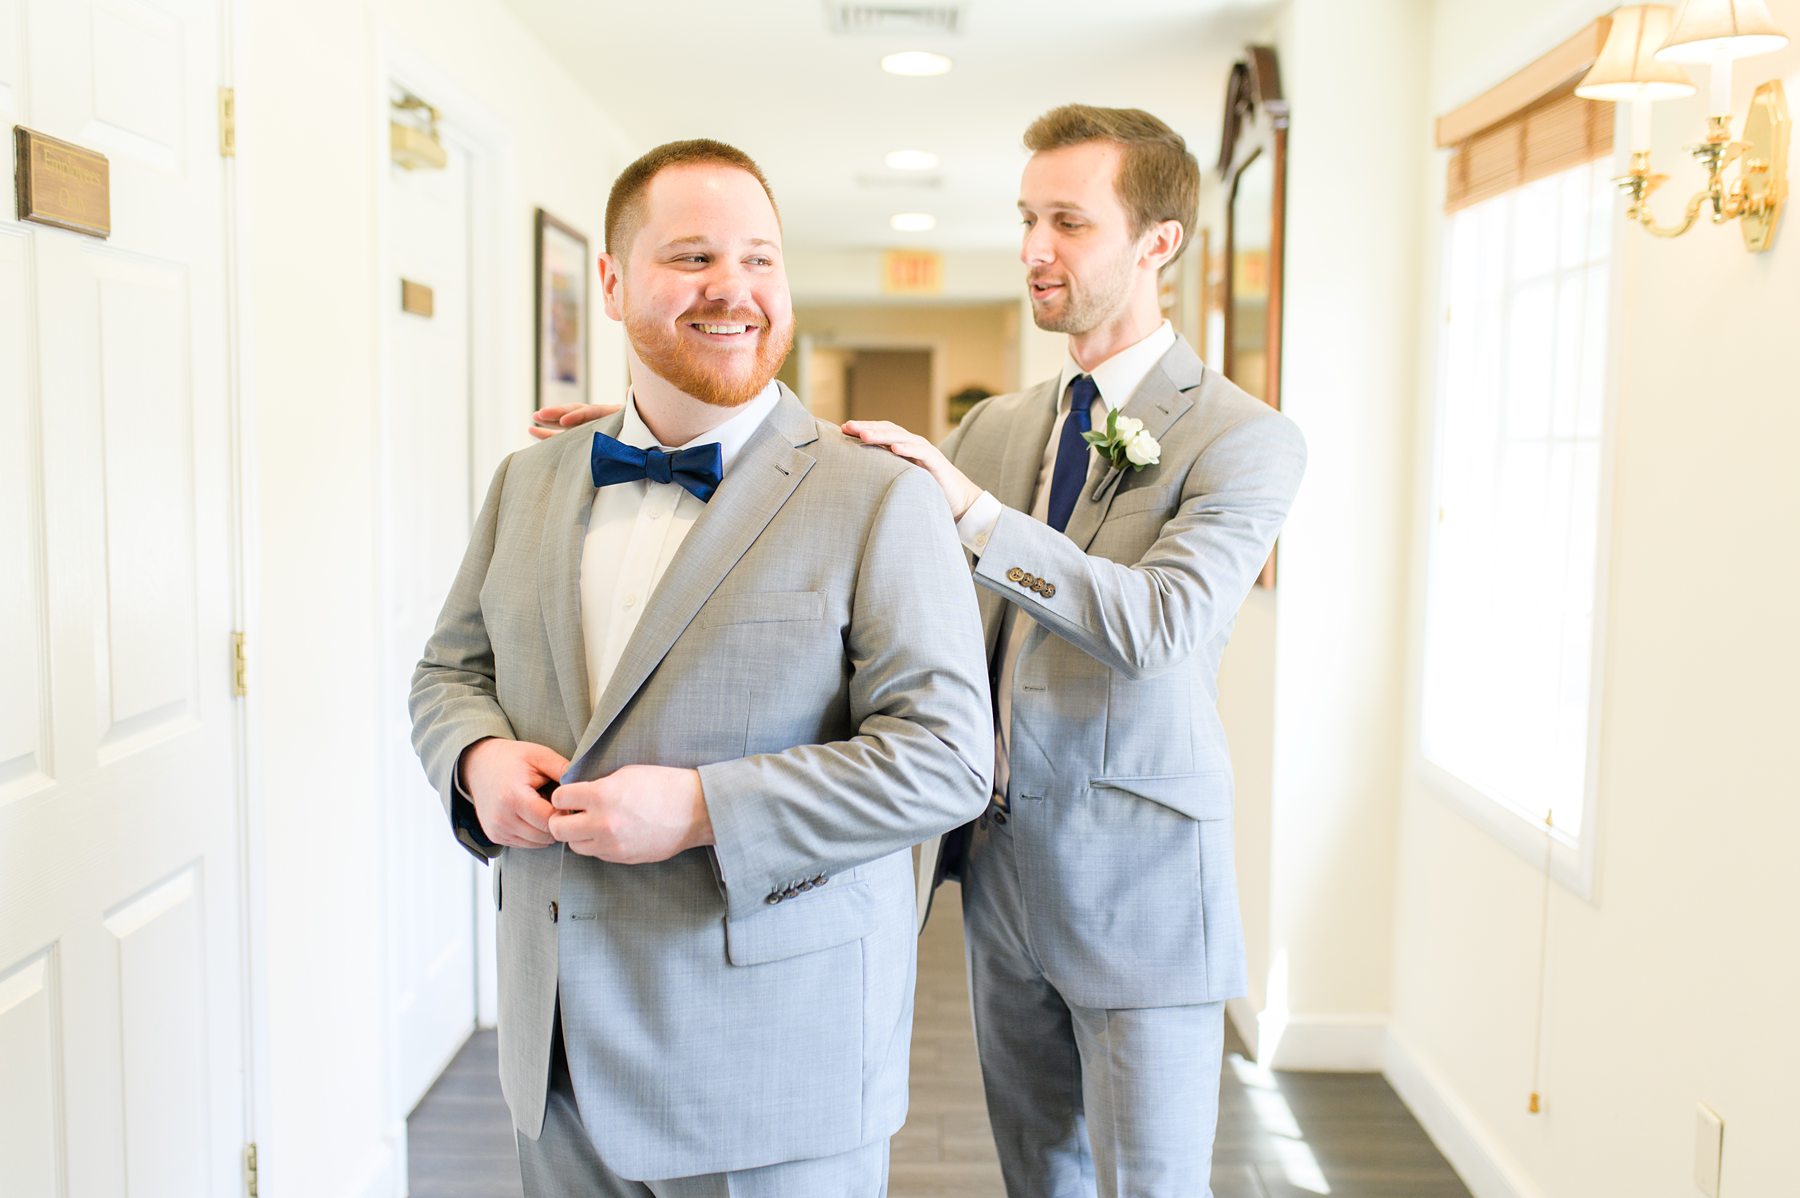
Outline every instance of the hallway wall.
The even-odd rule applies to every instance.
[[[1800,312],[1800,232],[1788,212],[1771,253],[1746,254],[1737,227],[1702,227],[1671,243],[1622,227],[1616,260],[1617,386],[1609,593],[1604,611],[1598,886],[1591,901],[1551,887],[1542,1115],[1529,1115],[1541,881],[1537,871],[1429,789],[1409,752],[1401,808],[1390,1074],[1482,1198],[1691,1197],[1696,1102],[1706,1102],[1725,1119],[1723,1194],[1749,1197],[1793,1191],[1792,1130],[1800,1115],[1791,1080],[1800,1055],[1792,998],[1800,989],[1790,916],[1800,908],[1800,876],[1791,863],[1800,835],[1793,679],[1800,671],[1800,633],[1793,617],[1800,504],[1792,458],[1800,436],[1793,329]],[[1430,109],[1435,115],[1470,99],[1611,7],[1591,0],[1529,0],[1503,9],[1473,0],[1439,0],[1432,7]],[[1654,163],[1674,177],[1654,206],[1666,222],[1701,180],[1682,148],[1702,131],[1705,72],[1695,72],[1701,97],[1656,105]],[[1740,120],[1757,81],[1784,78],[1791,105],[1800,97],[1800,45],[1737,64],[1733,109]],[[1443,178],[1435,159],[1424,197],[1424,278],[1435,287]],[[1776,24],[1800,36],[1800,0],[1771,0]],[[1422,359],[1432,361],[1437,314],[1427,306],[1418,319]],[[1413,446],[1421,488],[1429,470],[1429,445]]]
[[[1308,439],[1309,467],[1281,540],[1277,589],[1247,601],[1221,672],[1221,705],[1239,778],[1237,838],[1251,974],[1250,996],[1231,1005],[1236,1023],[1263,1063],[1291,1069],[1378,1069],[1381,1063],[1389,990],[1401,678],[1394,665],[1404,645],[1406,505],[1411,495],[1405,454],[1414,382],[1413,316],[1418,299],[1413,258],[1423,140],[1423,37],[1427,12],[1421,0],[1388,0],[1347,6],[1331,0],[1293,0],[1273,34],[1291,112],[1282,406]]]
[[[613,123],[496,2],[481,0],[321,0],[307,5],[244,4],[238,36],[243,258],[251,264],[243,304],[248,457],[252,683],[251,858],[265,921],[253,948],[254,985],[264,1006],[256,1089],[262,1194],[274,1198],[403,1194],[398,1151],[405,1131],[386,1099],[382,892],[375,661],[377,635],[375,501],[381,447],[375,442],[381,323],[377,204],[386,155],[385,55],[405,51],[486,109],[505,145],[498,192],[506,255],[500,269],[506,320],[499,337],[501,394],[479,395],[474,473],[482,490],[499,457],[523,442],[532,382],[532,209],[539,205],[585,230],[597,251],[606,189],[629,153]],[[594,303],[593,365],[597,398],[623,378],[622,338]]]

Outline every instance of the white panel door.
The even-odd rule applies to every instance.
[[[219,1198],[240,1192],[244,1109],[238,767],[240,759],[230,680],[233,568],[225,288],[224,183],[216,120],[222,54],[219,0],[0,0],[0,118],[103,153],[110,160],[112,238],[102,241],[0,216],[0,766],[0,1194],[86,1198]]]
[[[411,751],[406,702],[410,679],[466,547],[471,523],[470,175],[467,154],[453,137],[445,136],[450,159],[446,169],[409,171],[391,166],[385,196],[385,251],[391,270],[385,325],[383,595],[385,660],[382,711],[388,720],[386,785],[390,935],[389,957],[397,1114],[412,1109],[473,1029],[475,1022],[475,862],[451,836],[442,806]],[[431,316],[401,312],[402,279],[431,288]]]

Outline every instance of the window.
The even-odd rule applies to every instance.
[[[1567,881],[1570,862],[1590,847],[1594,658],[1607,415],[1610,269],[1615,196],[1609,152],[1465,202],[1446,218],[1443,283],[1445,307],[1435,404],[1436,447],[1432,525],[1426,574],[1424,661],[1419,742],[1429,775],[1508,825],[1514,842],[1544,851],[1540,831],[1548,815]]]

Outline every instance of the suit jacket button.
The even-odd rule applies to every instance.
[[[554,923],[558,922],[559,912],[558,904],[554,899],[548,903],[548,912],[550,920]]]
[[[827,875],[821,873],[811,880],[814,886],[824,886],[829,880]]]
[[[792,898],[797,896],[800,892],[798,887],[791,887],[784,891],[784,898]]]
[[[797,888],[804,893],[814,888],[814,883],[810,880],[800,882]]]
[[[1018,584],[1025,576],[1024,571],[1020,568],[1016,566],[1008,570],[1006,577],[1008,580]]]
[[[1054,584],[1047,584],[1042,592],[1043,597],[1047,599],[1051,598],[1055,595],[1056,588]]]
[[[783,895],[778,892],[772,892],[766,896],[765,902],[770,905],[775,905],[782,901]]]

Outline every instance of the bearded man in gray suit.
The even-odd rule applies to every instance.
[[[972,819],[991,791],[991,712],[972,585],[942,494],[926,475],[818,424],[773,376],[791,343],[793,323],[774,201],[756,164],[731,146],[697,140],[657,148],[621,173],[609,199],[600,272],[606,313],[627,325],[632,386],[627,402],[590,436],[563,436],[512,455],[500,467],[411,690],[415,745],[465,848],[494,863],[499,932],[501,1078],[516,1127],[526,1194],[647,1198],[860,1198],[885,1193],[887,1139],[904,1121],[916,941],[910,846]]]
[[[1215,698],[1218,666],[1240,605],[1268,556],[1300,482],[1306,452],[1294,424],[1205,366],[1160,315],[1157,276],[1179,256],[1196,211],[1199,169],[1180,136],[1147,112],[1071,105],[1048,112],[1029,128],[1020,206],[1031,305],[1039,327],[1069,334],[1069,357],[1058,379],[977,404],[940,449],[892,424],[852,422],[844,430],[924,466],[943,488],[974,566],[997,704],[997,765],[994,801],[974,827],[946,841],[923,893],[947,870],[961,875],[976,1034],[990,1116],[1011,1198],[1208,1195],[1226,1000],[1246,991],[1233,862],[1232,777]]]

